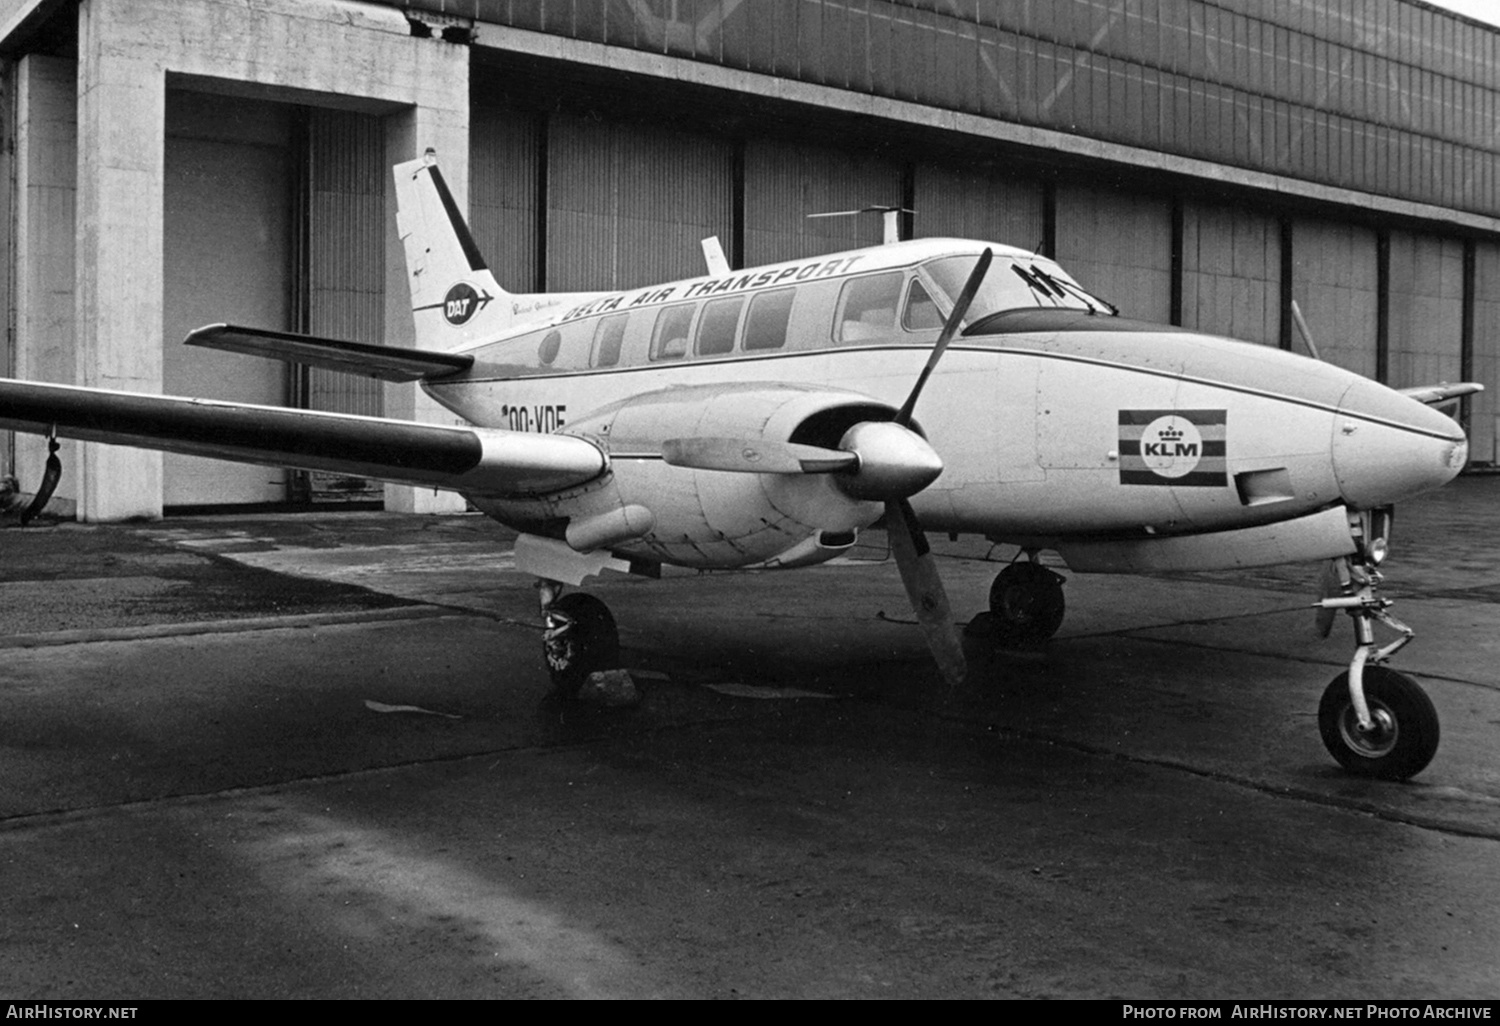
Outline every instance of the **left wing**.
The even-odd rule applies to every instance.
[[[1445,383],[1434,385],[1409,387],[1398,390],[1401,394],[1428,405],[1438,405],[1468,395],[1483,391],[1484,386],[1478,383],[1463,382],[1454,384]]]
[[[423,423],[353,415],[0,379],[0,428],[251,463],[335,472],[485,495],[525,495],[545,493],[587,482],[603,473],[607,462],[601,450],[583,438]]]

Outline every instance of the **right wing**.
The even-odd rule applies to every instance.
[[[184,344],[292,362],[395,382],[409,382],[424,379],[438,379],[468,370],[475,363],[472,355],[325,339],[306,335],[220,324],[197,328],[186,336]]]
[[[585,483],[605,472],[607,459],[599,448],[581,437],[432,424],[353,415],[0,379],[0,428],[250,463],[325,471],[494,496],[543,494]]]

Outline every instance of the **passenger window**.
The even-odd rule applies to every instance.
[[[722,354],[732,351],[741,309],[744,303],[744,297],[731,297],[712,301],[706,304],[698,325],[696,344],[696,353],[701,356]]]
[[[756,295],[751,302],[744,334],[743,347],[746,351],[782,348],[785,344],[795,289],[785,288]]]
[[[594,340],[592,366],[597,367],[612,367],[618,364],[629,313],[608,315],[601,319],[596,328]]]
[[[552,330],[546,334],[539,346],[538,354],[541,366],[551,366],[557,358],[562,342],[562,333],[557,330]]]
[[[862,341],[890,335],[896,331],[896,313],[904,274],[900,270],[853,279],[844,286],[839,323],[839,340],[844,341]]]
[[[695,307],[692,303],[663,308],[658,314],[653,332],[650,359],[654,361],[683,358],[687,352],[690,329]]]
[[[903,319],[903,327],[909,331],[920,331],[942,328],[943,319],[936,304],[920,281],[913,280],[908,290]]]

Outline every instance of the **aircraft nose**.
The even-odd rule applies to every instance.
[[[1362,509],[1387,505],[1439,487],[1453,479],[1466,464],[1468,445],[1464,434],[1455,421],[1436,410],[1374,382],[1362,380],[1351,386],[1339,404],[1340,414],[1335,417],[1331,447],[1333,468],[1342,496],[1351,508]]]

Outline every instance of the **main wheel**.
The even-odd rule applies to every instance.
[[[1010,564],[996,576],[989,593],[989,605],[997,624],[996,639],[1003,644],[1020,644],[1040,642],[1052,637],[1060,627],[1065,615],[1065,601],[1062,589],[1063,576],[1030,561]]]
[[[1427,766],[1436,752],[1440,739],[1439,718],[1428,696],[1412,678],[1383,666],[1365,666],[1363,673],[1363,690],[1375,728],[1361,731],[1348,689],[1348,671],[1331,680],[1321,699],[1318,715],[1320,732],[1326,748],[1339,764],[1353,774],[1397,781],[1406,780]]]
[[[544,651],[554,691],[565,698],[574,698],[591,673],[617,667],[619,660],[619,642],[617,626],[607,606],[592,595],[574,592],[563,596],[546,609],[547,628],[543,641]]]

